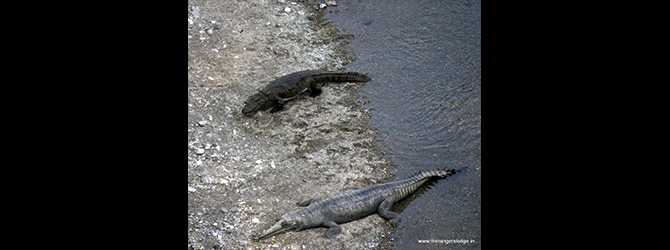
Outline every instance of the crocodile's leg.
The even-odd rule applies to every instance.
[[[301,79],[301,81],[306,81],[310,89],[310,97],[316,97],[322,93],[322,89],[321,88],[317,86],[317,82],[310,76],[307,76]]]
[[[378,214],[382,217],[388,220],[387,223],[390,226],[396,227],[400,222],[401,220],[400,216],[397,213],[390,211],[391,208],[394,203],[394,197],[392,196],[393,197],[389,197],[382,202],[378,208]]]
[[[283,106],[284,106],[284,102],[283,98],[279,97],[277,94],[273,94],[273,98],[275,99],[275,105],[271,111],[269,112],[272,113],[277,112],[281,110],[282,110]]]
[[[313,198],[305,201],[295,203],[297,204],[295,205],[302,206],[307,206],[311,204],[312,203],[319,201],[320,199]]]
[[[340,226],[334,222],[333,221],[329,221],[324,224],[324,225],[330,228],[324,233],[324,237],[329,238],[333,236],[334,235],[341,233],[342,230]]]

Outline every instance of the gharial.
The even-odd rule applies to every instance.
[[[248,98],[242,110],[243,115],[251,116],[258,111],[273,108],[270,112],[273,113],[281,110],[286,101],[292,100],[304,92],[310,90],[310,97],[315,97],[321,94],[322,90],[317,84],[328,82],[366,82],[372,80],[367,75],[355,72],[337,72],[317,70],[306,70],[283,76],[273,81],[263,89]]]
[[[399,214],[390,211],[393,204],[411,194],[432,177],[444,177],[454,174],[458,170],[445,168],[441,170],[421,171],[406,179],[393,182],[375,184],[346,190],[324,199],[310,199],[296,204],[308,207],[289,212],[280,216],[274,225],[262,233],[253,233],[252,240],[258,240],[289,231],[298,231],[309,228],[320,227],[326,227],[330,228],[323,235],[328,238],[334,235],[341,233],[342,229],[338,224],[348,222],[362,218],[377,212],[382,217],[386,219],[389,226],[397,227],[401,220]]]

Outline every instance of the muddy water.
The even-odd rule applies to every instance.
[[[355,35],[348,47],[358,59],[347,68],[370,74],[374,81],[362,87],[359,93],[370,102],[365,105],[372,110],[369,125],[373,127],[380,136],[376,143],[387,151],[389,160],[398,166],[391,171],[395,180],[405,178],[420,170],[446,167],[465,168],[460,174],[435,182],[433,186],[417,197],[408,199],[395,206],[395,211],[401,211],[403,220],[399,228],[386,237],[384,247],[402,249],[417,248],[442,249],[446,247],[476,249],[481,247],[481,56],[481,6],[479,1],[436,1],[426,0],[404,1],[361,0],[357,1],[338,1],[338,6],[329,10],[325,18],[332,20],[334,25],[346,33]],[[449,240],[467,240],[468,244],[448,243]]]

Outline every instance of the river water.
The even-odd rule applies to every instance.
[[[356,1],[338,1],[337,8],[329,8],[325,17],[344,33],[356,35],[347,47],[357,59],[347,67],[348,70],[367,73],[374,79],[360,89],[360,93],[368,102],[365,106],[373,110],[369,123],[379,134],[378,145],[388,153],[389,161],[398,165],[392,172],[395,180],[406,178],[420,170],[449,167],[464,169],[456,175],[435,182],[423,194],[407,199],[395,206],[394,210],[401,212],[402,222],[397,230],[385,237],[385,247],[401,249],[416,248],[443,249],[450,240],[467,240],[467,244],[449,243],[448,248],[481,249],[481,5],[479,1],[441,1],[423,0],[401,1],[360,0]]]
[[[306,5],[291,1],[258,0],[240,1],[189,0],[188,9],[188,229],[189,249],[481,249],[481,157],[480,3],[464,1],[384,1],[378,0],[338,1],[338,5],[321,10],[343,34],[355,34],[344,48],[334,37],[342,37],[331,26],[322,23]],[[445,167],[463,169],[455,175],[431,183],[392,208],[403,217],[398,229],[388,227],[384,218],[374,215],[343,224],[343,233],[331,238],[322,237],[326,227],[281,234],[256,243],[249,238],[254,232],[265,230],[282,214],[297,209],[296,202],[312,198],[324,198],[341,191],[366,185],[405,178],[421,170]],[[354,83],[329,84],[318,98],[304,96],[292,101],[279,113],[262,112],[252,117],[243,116],[240,111],[247,97],[282,75],[308,69],[344,70],[349,59],[340,55],[343,48],[358,58],[345,69],[368,74],[373,80],[364,84]]]

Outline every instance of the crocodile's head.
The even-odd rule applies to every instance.
[[[251,116],[252,115],[256,112],[262,110],[271,108],[273,104],[271,101],[269,101],[265,94],[261,93],[258,93],[254,95],[250,97],[249,97],[247,101],[245,101],[245,105],[242,110],[242,113],[247,116]]]
[[[290,231],[297,231],[303,229],[304,223],[304,217],[297,217],[289,218],[282,216],[273,226],[266,230],[262,233],[257,233],[253,236],[253,240],[257,241],[264,238],[272,236],[278,234]]]

